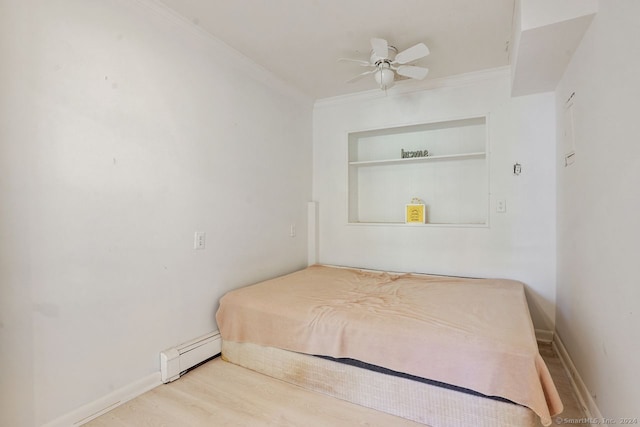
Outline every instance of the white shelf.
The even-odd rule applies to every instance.
[[[355,132],[348,133],[348,159],[345,163],[348,170],[348,224],[356,226],[427,227],[464,227],[475,228],[488,227],[489,186],[488,159],[489,154],[487,116],[480,116],[446,121]],[[405,207],[413,198],[419,198],[425,202],[427,224],[408,224],[404,223]],[[420,154],[426,151],[434,155],[423,157],[401,158],[404,153]]]
[[[349,162],[349,165],[354,166],[362,166],[385,165],[411,163],[418,163],[442,160],[454,160],[475,159],[484,158],[486,154],[483,152],[474,152],[472,153],[468,153],[444,155],[410,158],[394,159],[389,159],[366,161],[355,161]]]
[[[487,228],[489,223],[428,223],[420,224],[401,222],[367,222],[363,221],[361,222],[348,222],[347,224],[351,226],[382,226],[405,227],[447,227],[456,228],[454,227],[463,228]]]

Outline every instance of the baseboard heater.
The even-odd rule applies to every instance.
[[[221,353],[221,336],[217,331],[165,350],[160,353],[161,379],[164,384],[175,380],[188,371],[209,360],[215,357]]]

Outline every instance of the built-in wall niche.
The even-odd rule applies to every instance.
[[[354,224],[405,224],[405,206],[415,198],[423,200],[426,207],[426,226],[487,226],[489,199],[487,116],[470,118],[348,133],[348,222]]]

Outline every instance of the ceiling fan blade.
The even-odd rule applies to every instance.
[[[374,66],[374,64],[372,64],[368,61],[355,59],[347,58],[339,58],[338,61],[341,62],[353,62],[357,63],[362,66]]]
[[[430,53],[428,47],[423,43],[419,43],[397,54],[395,58],[394,63],[405,64],[417,60],[426,56]]]
[[[402,65],[397,68],[397,73],[403,76],[409,77],[415,79],[421,80],[425,78],[429,70],[426,68],[415,66],[406,65]]]
[[[352,83],[359,80],[365,76],[371,74],[372,74],[378,69],[376,69],[372,70],[366,71],[358,75],[347,81],[347,83]]]
[[[376,56],[382,59],[386,59],[388,56],[388,44],[386,40],[378,38],[371,38],[371,44],[373,52]]]

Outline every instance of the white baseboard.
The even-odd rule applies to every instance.
[[[79,426],[90,421],[124,403],[162,384],[160,372],[156,372],[150,375],[112,392],[107,395],[81,407],[63,416],[44,425],[44,427],[62,427]]]
[[[587,387],[576,368],[567,350],[559,336],[555,333],[552,345],[555,351],[558,355],[571,382],[572,388],[578,399],[578,403],[580,404],[586,415],[587,419],[597,420],[597,424],[590,424],[593,426],[597,425],[607,427],[607,424],[602,424],[603,417],[597,405]]]

